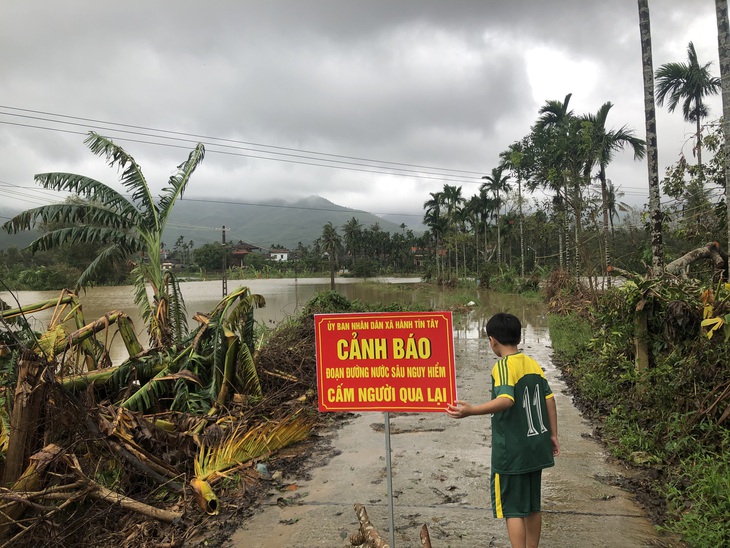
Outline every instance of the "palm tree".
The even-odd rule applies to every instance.
[[[576,174],[571,172],[570,166],[576,164],[571,160],[571,156],[575,151],[574,143],[577,130],[576,118],[569,106],[572,93],[568,93],[562,102],[558,100],[548,100],[538,111],[539,117],[533,129],[533,140],[542,141],[547,145],[545,170],[546,182],[557,194],[556,204],[559,208],[560,225],[559,250],[560,264],[563,269],[567,267],[568,248],[567,241],[568,226],[567,207],[570,202],[568,191],[569,177]],[[579,225],[579,215],[576,215],[576,231]],[[576,238],[576,261],[578,253],[578,242]],[[544,139],[534,139],[539,135],[543,135]],[[578,207],[574,200],[573,207],[576,211]],[[562,191],[563,197],[559,198]]]
[[[586,167],[589,174],[592,169],[593,165],[597,164],[599,169],[598,176],[601,186],[603,222],[604,251],[606,271],[611,265],[611,257],[609,241],[609,206],[606,168],[612,160],[615,152],[629,145],[633,150],[635,160],[645,158],[645,142],[634,135],[633,131],[624,126],[617,130],[606,131],[606,118],[612,106],[612,102],[606,102],[595,115],[589,115],[584,118],[591,126],[591,141],[593,149],[593,153]]]
[[[728,9],[727,0],[716,0],[716,16],[718,32],[718,48],[720,64],[723,114],[723,129],[725,158],[730,158],[730,28],[728,20]],[[726,165],[725,170],[725,187],[726,219],[730,219],[730,166]],[[728,250],[730,250],[730,222],[726,222],[728,240]],[[729,276],[726,271],[725,276]]]
[[[649,206],[651,218],[652,272],[657,277],[663,269],[663,255],[662,222],[658,168],[656,121],[656,115],[654,101],[654,86],[650,15],[648,0],[638,0],[640,32],[642,56],[647,154],[649,197]]]
[[[323,231],[320,238],[321,240],[322,251],[326,253],[327,252],[330,272],[330,289],[335,290],[335,269],[339,255],[343,250],[342,239],[335,226],[329,220],[323,227]]]
[[[441,213],[441,208],[443,204],[442,192],[428,193],[432,197],[423,204],[425,210],[424,219],[424,224],[430,228],[434,236],[435,250],[435,260],[437,272],[437,279],[441,277],[440,259],[439,261],[440,244],[446,229],[446,218]]]
[[[354,261],[356,257],[357,245],[362,235],[362,226],[358,219],[353,216],[349,221],[347,221],[343,227],[344,235],[344,243],[347,251]]]
[[[487,181],[480,186],[480,191],[491,192],[494,197],[496,207],[497,243],[497,264],[501,264],[501,242],[500,219],[500,212],[502,201],[499,194],[508,192],[510,187],[508,183],[509,175],[503,175],[504,169],[502,164],[491,170],[491,174],[481,178]]]
[[[458,226],[460,215],[460,209],[465,200],[462,196],[462,187],[445,184],[441,193],[442,204],[446,207],[446,217],[448,224],[448,229],[450,234],[453,238],[455,251],[455,264],[456,270],[455,275],[458,279]]]
[[[525,274],[525,252],[524,229],[523,200],[522,202],[522,166],[524,155],[525,143],[518,141],[509,146],[507,150],[499,154],[504,167],[512,171],[516,178],[518,190],[519,235],[520,239],[520,261],[521,277],[524,278]]]
[[[164,346],[181,339],[187,329],[184,306],[177,282],[171,272],[163,270],[161,264],[162,235],[175,203],[183,194],[193,173],[204,157],[205,150],[202,144],[198,144],[170,178],[156,200],[153,195],[140,167],[131,155],[111,140],[91,131],[84,142],[95,155],[105,156],[109,166],[122,169],[121,182],[128,193],[129,197],[96,180],[80,175],[58,172],[38,174],[34,180],[46,189],[73,193],[84,199],[83,203],[68,203],[47,205],[25,211],[5,224],[4,228],[12,233],[30,229],[39,224],[59,223],[62,227],[49,231],[32,242],[29,247],[32,252],[56,248],[65,244],[77,245],[100,244],[103,249],[81,274],[76,287],[85,287],[112,263],[134,259],[135,300],[147,325],[151,346]],[[147,282],[152,288],[152,299],[150,303],[146,289]]]
[[[719,78],[711,76],[709,68],[711,61],[700,67],[693,42],[689,42],[687,50],[688,63],[673,62],[662,65],[656,72],[657,89],[656,94],[657,103],[661,106],[667,101],[667,109],[672,113],[682,101],[682,111],[685,121],[696,123],[696,140],[697,162],[701,174],[702,169],[701,144],[701,120],[708,115],[708,109],[704,102],[705,96],[715,95],[721,90],[721,82]]]

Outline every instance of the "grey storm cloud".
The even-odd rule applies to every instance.
[[[318,0],[156,1],[94,2],[86,0],[4,0],[0,5],[0,190],[20,208],[36,205],[6,190],[32,186],[34,173],[61,170],[80,172],[114,184],[115,174],[83,146],[84,134],[92,128],[119,141],[138,160],[150,179],[163,181],[199,139],[207,143],[209,152],[189,188],[189,195],[223,196],[250,201],[321,195],[338,204],[379,213],[411,213],[416,221],[428,194],[448,184],[462,184],[466,198],[477,192],[480,176],[497,164],[499,153],[528,132],[543,102],[573,93],[571,105],[578,113],[595,112],[606,100],[615,103],[608,125],[632,127],[643,137],[643,100],[637,5],[635,1],[561,0],[378,1]],[[718,74],[714,1],[651,1],[655,64],[684,60],[687,42],[693,39],[702,60],[712,61]],[[675,161],[692,129],[679,116],[660,111],[659,130],[660,162]],[[645,201],[646,167],[620,154],[608,175],[639,205]],[[712,114],[720,116],[719,103],[710,103]],[[404,171],[392,175],[397,162]]]

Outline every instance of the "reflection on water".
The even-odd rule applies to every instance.
[[[473,296],[469,299],[476,303],[467,313],[454,315],[454,339],[477,339],[485,337],[484,327],[491,314],[505,311],[516,315],[523,322],[523,343],[546,344],[548,339],[545,307],[540,302],[528,301],[519,297],[474,289]],[[229,292],[241,285],[247,286],[251,292],[263,295],[266,301],[266,308],[255,310],[254,314],[257,321],[271,327],[294,315],[317,293],[329,289],[329,278],[306,278],[302,279],[265,279],[228,281]],[[92,288],[80,295],[85,322],[93,321],[114,310],[120,310],[131,317],[141,341],[145,340],[144,327],[134,301],[133,286],[115,286]],[[389,290],[385,283],[417,283],[420,278],[379,278],[385,284],[359,284],[360,279],[336,278],[336,290],[349,299],[357,299],[363,302],[390,304],[396,301],[423,299],[423,295]],[[193,328],[192,316],[198,312],[209,313],[222,297],[222,285],[220,281],[182,282],[181,287],[186,306],[188,318]],[[55,298],[59,296],[59,291],[22,291],[13,294],[23,306]],[[113,363],[120,363],[128,356],[118,336],[112,346],[110,354]],[[54,312],[50,309],[34,315],[31,320],[35,329],[44,329]],[[431,300],[431,306],[437,310],[442,308],[445,293],[435,288]],[[13,307],[17,306],[14,297],[6,292],[0,292],[0,298]]]

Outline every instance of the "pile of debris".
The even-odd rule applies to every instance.
[[[264,347],[254,336],[253,309],[266,303],[243,286],[221,301],[210,314],[196,314],[197,328],[166,348],[143,348],[127,315],[117,310],[86,324],[77,295],[66,291],[57,299],[13,310],[3,303],[0,320],[0,467],[3,485],[0,491],[0,546],[109,546],[175,546],[205,541],[205,521],[221,514],[227,500],[236,510],[255,504],[259,474],[255,466],[285,447],[308,438],[317,426],[313,308],[275,331]],[[123,338],[129,357],[118,365],[110,366],[108,342],[118,336]],[[28,318],[36,312],[52,308],[53,318],[43,333],[32,330]]]

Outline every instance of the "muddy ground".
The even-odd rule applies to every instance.
[[[345,423],[321,432],[320,439],[305,459],[281,459],[268,462],[271,479],[263,482],[268,491],[253,515],[240,518],[240,523],[227,522],[227,527],[238,526],[233,532],[218,531],[216,545],[232,548],[301,548],[350,546],[349,536],[359,528],[353,504],[363,503],[375,527],[387,541],[389,537],[389,517],[383,413],[366,413],[349,417]],[[442,413],[390,415],[394,528],[395,547],[420,547],[419,532],[422,525],[427,523],[433,548],[462,548],[510,546],[503,520],[493,519],[488,494],[490,447],[489,417],[477,417],[455,420]],[[557,399],[562,454],[553,468],[544,471],[542,546],[640,547],[645,546],[677,546],[676,542],[658,535],[649,517],[651,501],[645,499],[643,507],[625,487],[637,481],[636,472],[611,462],[601,444],[594,438],[592,425],[577,410],[558,370],[552,365],[547,340],[524,340],[523,349],[542,363]],[[458,398],[476,402],[489,398],[489,372],[495,360],[485,339],[455,339]]]

